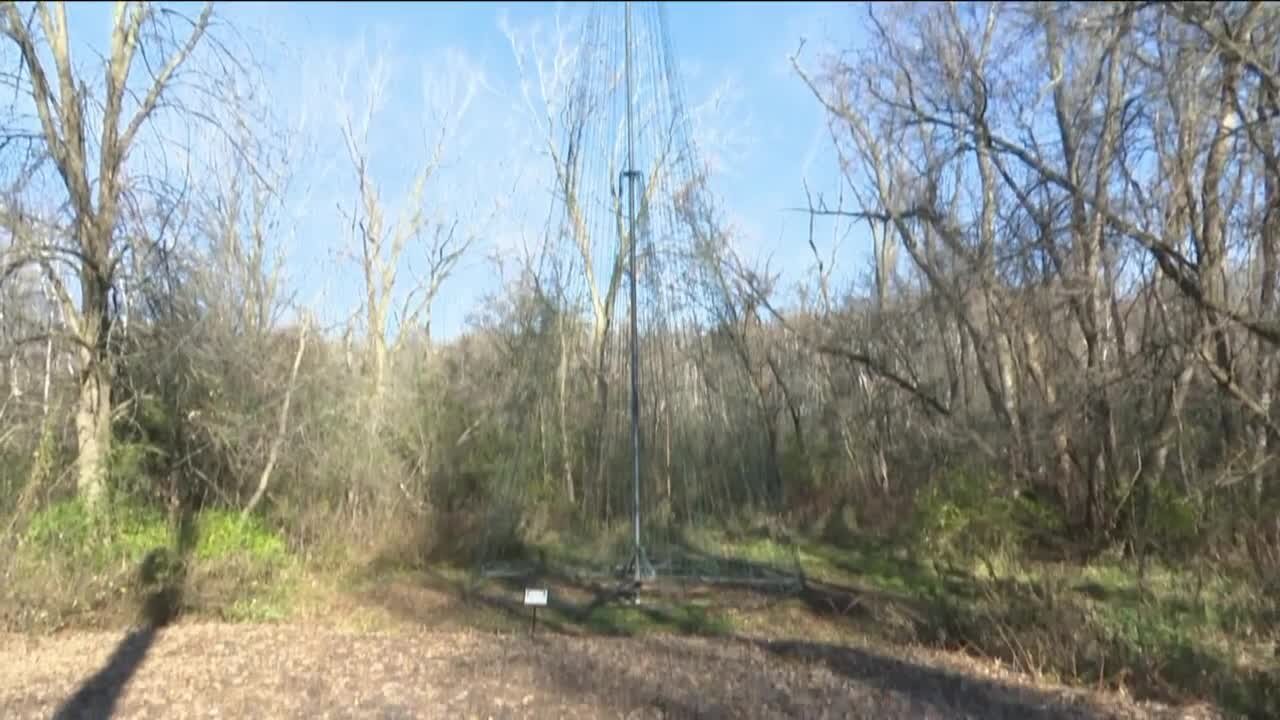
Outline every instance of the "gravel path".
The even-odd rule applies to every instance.
[[[317,626],[180,623],[157,632],[139,630],[129,633],[79,632],[33,638],[0,634],[0,718],[92,717],[149,718],[517,718],[968,718],[1198,718],[1212,715],[1139,706],[1077,692],[1037,689],[1028,684],[945,669],[924,659],[911,660],[858,648],[738,639],[642,638],[586,638],[407,630],[389,634],[356,633]]]

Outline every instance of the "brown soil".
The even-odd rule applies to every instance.
[[[611,718],[967,718],[1215,718],[1205,709],[1172,709],[1126,702],[1120,698],[1044,686],[938,653],[742,638],[699,639],[662,636],[630,639],[510,632],[503,634],[403,624],[392,632],[360,632],[313,620],[305,624],[257,625],[181,622],[158,631],[108,632],[75,631],[43,636],[0,635],[0,716],[7,718],[89,717],[370,718]]]

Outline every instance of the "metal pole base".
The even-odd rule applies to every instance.
[[[656,576],[656,572],[648,559],[642,546],[636,546],[630,558],[619,570],[618,576],[622,582],[622,587],[619,595],[635,604],[639,604],[639,591],[644,582],[654,580]]]
[[[642,546],[637,546],[634,550],[626,565],[622,568],[622,577],[630,578],[637,582],[652,580],[656,577],[656,573],[647,556]]]

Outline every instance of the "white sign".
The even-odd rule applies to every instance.
[[[529,606],[547,606],[548,592],[546,589],[526,589],[524,596],[524,605]]]

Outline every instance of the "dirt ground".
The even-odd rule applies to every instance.
[[[0,635],[0,716],[7,718],[218,718],[776,718],[1216,718],[1208,711],[1133,704],[1116,697],[1034,685],[1017,677],[957,668],[933,655],[844,646],[737,638],[706,639],[667,637],[619,638],[404,628],[389,633],[340,630],[324,625],[179,623],[157,631],[141,629],[128,633],[75,631],[43,636]]]

